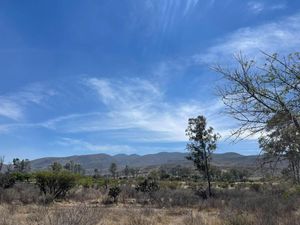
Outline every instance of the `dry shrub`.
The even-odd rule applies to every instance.
[[[52,208],[48,207],[39,209],[36,214],[28,218],[28,224],[37,225],[92,225],[101,224],[103,217],[103,213],[99,208],[89,207],[85,204],[81,204],[76,206],[70,207],[58,207]]]
[[[169,189],[163,189],[165,190],[160,190],[154,193],[150,196],[153,203],[159,207],[175,207],[173,206],[182,207],[187,207],[199,205],[202,201],[192,190],[184,189],[173,190]]]
[[[127,225],[155,225],[158,223],[156,223],[154,218],[149,218],[149,217],[147,218],[141,214],[137,213],[131,213],[131,216],[130,214],[127,220],[124,224]]]
[[[194,215],[192,211],[183,219],[183,225],[206,225],[206,224],[202,216],[199,214]]]
[[[5,205],[0,205],[0,225],[14,225],[16,221],[14,221],[14,213],[10,211],[9,211],[8,207],[3,206]]]
[[[98,189],[92,188],[79,188],[71,191],[70,194],[67,195],[67,199],[72,200],[78,202],[82,202],[92,200],[96,200],[103,197],[104,194]]]
[[[223,219],[223,221],[225,225],[260,225],[255,223],[254,223],[253,219],[247,214],[243,213],[231,214],[232,213],[228,214],[227,214],[226,218]]]
[[[152,222],[143,217],[144,216],[139,215],[135,215],[130,217],[129,218],[125,223],[127,225],[152,225],[152,224],[154,225],[154,222]]]
[[[0,190],[0,202],[5,203],[10,203],[8,204],[15,203],[20,203],[27,204],[38,203],[40,200],[40,193],[38,189],[34,184],[26,183],[16,183],[13,187],[6,189]]]

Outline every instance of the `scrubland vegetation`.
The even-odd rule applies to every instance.
[[[185,225],[204,224],[227,224],[231,225],[240,224],[259,224],[263,225],[276,224],[299,224],[300,214],[300,186],[296,185],[291,182],[284,181],[279,177],[268,180],[260,180],[252,181],[248,173],[243,173],[242,180],[236,174],[238,169],[226,172],[222,180],[212,178],[212,197],[208,198],[205,194],[206,183],[204,177],[181,177],[157,170],[153,171],[147,176],[113,178],[113,176],[85,176],[64,170],[58,171],[45,171],[34,173],[8,173],[0,175],[0,224],[39,224],[43,225],[74,224],[127,224],[131,225],[146,224],[181,224]]]

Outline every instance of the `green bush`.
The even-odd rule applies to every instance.
[[[27,173],[18,172],[13,172],[11,175],[16,179],[14,180],[19,181],[23,182],[26,181],[28,182],[30,180],[31,176],[31,174]]]
[[[45,171],[35,173],[36,183],[40,189],[41,192],[47,196],[51,197],[52,199],[61,198],[65,197],[68,191],[76,185],[76,175],[73,174],[69,172],[64,171],[59,173],[55,172]]]
[[[121,189],[117,186],[113,187],[112,186],[109,190],[108,196],[109,195],[112,199],[113,197],[113,201],[116,202],[117,202],[117,198],[121,191]]]
[[[91,177],[82,177],[78,180],[78,184],[84,187],[85,188],[89,188],[93,186],[94,184],[94,179]]]
[[[159,186],[157,182],[155,180],[145,179],[143,182],[139,183],[137,187],[136,188],[137,191],[140,191],[146,193],[152,193],[159,190]]]
[[[5,189],[8,188],[12,187],[15,183],[16,180],[15,177],[10,174],[6,173],[4,174],[0,173],[0,187]]]

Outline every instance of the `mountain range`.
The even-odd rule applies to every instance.
[[[49,157],[36,159],[31,161],[31,168],[34,170],[38,170],[47,169],[53,162],[58,162],[64,165],[68,162],[72,161],[75,163],[79,163],[89,174],[96,168],[102,172],[106,172],[111,164],[112,163],[116,163],[119,169],[123,169],[127,165],[133,168],[139,168],[143,169],[147,168],[163,166],[163,165],[174,166],[178,165],[185,166],[192,166],[192,162],[186,159],[187,153],[173,152],[159,152],[161,153],[142,155],[133,154],[131,155],[121,154],[110,156],[112,155],[104,154],[76,155],[65,157]],[[236,167],[243,168],[253,168],[257,166],[257,162],[258,156],[253,155],[251,156],[247,156],[241,155],[237,153],[224,153],[222,154],[213,154],[212,159],[212,164],[219,167],[228,168]]]

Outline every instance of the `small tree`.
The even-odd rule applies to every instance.
[[[129,176],[130,170],[129,166],[127,164],[124,169],[124,174],[127,178]]]
[[[55,162],[51,165],[50,166],[50,170],[54,172],[60,172],[63,168],[63,167],[60,163],[56,162]]]
[[[0,156],[0,173],[2,170],[4,165],[4,161],[5,157],[4,156]]]
[[[15,158],[14,157],[13,162],[14,171],[22,173],[27,172],[29,172],[31,170],[30,161],[27,159],[20,160],[19,158]]]
[[[216,143],[220,135],[214,133],[212,127],[206,128],[206,118],[203,116],[199,116],[195,118],[190,118],[188,122],[188,126],[186,130],[186,134],[189,138],[190,142],[187,145],[187,149],[189,152],[189,156],[187,156],[187,160],[192,160],[198,171],[203,172],[207,180],[208,186],[208,196],[212,196],[211,188],[210,165],[211,156],[212,152],[216,149]]]
[[[64,168],[69,171],[73,173],[80,174],[84,175],[83,174],[85,173],[84,168],[80,165],[82,164],[76,163],[75,162],[71,160],[72,161],[70,161],[64,165]]]
[[[113,177],[114,179],[116,176],[117,167],[116,163],[111,163],[109,170]]]

